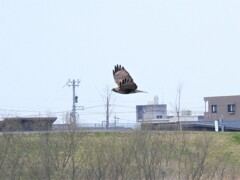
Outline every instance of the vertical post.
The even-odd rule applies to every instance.
[[[117,120],[119,119],[116,115],[115,113],[114,120],[114,126],[117,127]]]
[[[206,106],[207,102],[205,99],[205,114],[207,111]]]
[[[224,132],[224,126],[223,119],[223,115],[222,115],[219,121],[219,123],[221,127],[221,132]]]
[[[219,131],[218,122],[219,121],[214,121],[215,127],[215,132],[218,132]]]

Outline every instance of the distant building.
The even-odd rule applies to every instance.
[[[53,124],[57,118],[58,117],[34,117],[28,118],[20,117],[17,117],[13,118],[6,118],[2,121],[0,121],[0,131],[48,131],[52,130],[52,126]]]
[[[225,121],[236,120],[240,120],[240,95],[235,95],[237,96],[222,96],[208,97],[204,97],[205,105],[204,121],[205,120],[217,120],[221,119]]]
[[[136,106],[137,112],[137,122],[141,122],[141,129],[156,130],[180,130],[180,126],[183,131],[215,131],[215,120],[220,120],[218,126],[221,131],[240,131],[240,94],[235,96],[224,96],[204,97],[205,105],[205,110],[204,115],[192,115],[191,110],[185,110],[181,111],[181,114],[179,118],[174,115],[172,116],[167,116],[167,105],[161,105],[152,105]]]
[[[165,104],[151,104],[149,105],[137,105],[136,108],[136,112],[137,122],[153,121],[166,120],[168,118],[167,115],[167,105]]]

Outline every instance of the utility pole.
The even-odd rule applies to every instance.
[[[68,86],[73,88],[73,99],[72,99],[73,101],[72,106],[72,110],[71,115],[72,119],[71,123],[72,123],[74,130],[76,127],[76,103],[78,103],[78,96],[75,95],[75,89],[76,85],[78,87],[80,83],[80,80],[78,79],[77,78],[76,82],[74,78],[71,82],[70,78],[66,85],[68,85]]]

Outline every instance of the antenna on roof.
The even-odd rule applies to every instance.
[[[159,99],[157,95],[155,95],[154,98],[154,105],[158,105],[159,103]]]

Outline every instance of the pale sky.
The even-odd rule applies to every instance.
[[[120,0],[1,0],[0,5],[0,113],[0,117],[13,116],[25,116],[51,114],[59,116],[59,112],[64,112],[72,109],[72,89],[68,87],[63,87],[69,79],[81,79],[80,85],[76,90],[79,100],[78,105],[86,107],[85,111],[78,111],[81,122],[95,121],[100,122],[105,118],[103,106],[87,109],[87,107],[103,105],[101,94],[108,85],[111,89],[116,86],[112,76],[112,70],[115,64],[121,64],[128,70],[140,89],[149,92],[145,94],[123,95],[115,95],[113,114],[110,119],[116,114],[122,121],[135,122],[135,105],[144,105],[153,100],[156,94],[159,98],[159,102],[167,104],[169,110],[174,109],[177,87],[182,84],[181,109],[189,109],[195,112],[204,112],[204,106],[203,97],[210,96],[240,95],[240,85],[239,75],[240,67],[240,0]],[[62,122],[59,117],[58,122]]]

